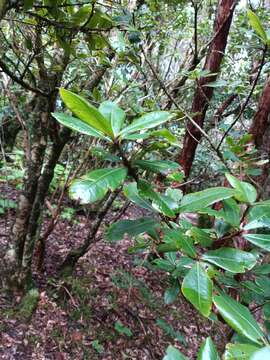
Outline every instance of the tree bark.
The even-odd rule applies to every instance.
[[[233,0],[220,0],[217,11],[214,27],[214,32],[213,41],[212,41],[207,54],[203,70],[207,71],[210,73],[219,73],[222,60],[224,56],[224,52],[226,48],[227,42],[234,9],[237,1]],[[207,84],[215,81],[218,75],[214,75],[209,77],[209,76],[200,78],[197,85],[194,96],[191,110],[191,114],[195,114],[192,119],[201,127],[203,127],[205,117],[209,104],[213,95],[213,88],[207,86]],[[190,123],[188,123],[186,132],[184,138],[183,147],[179,159],[179,163],[183,168],[186,178],[189,177],[197,146],[202,136],[201,132],[196,127]]]
[[[256,148],[264,159],[268,159],[268,163],[265,164],[262,168],[262,174],[255,180],[259,185],[264,188],[264,194],[262,194],[264,198],[266,197],[268,192],[266,186],[265,186],[269,175],[270,161],[270,145],[269,141],[270,127],[269,119],[270,115],[270,76],[268,76],[265,83],[263,91],[259,100],[258,107],[249,130]]]
[[[260,148],[263,143],[263,137],[267,128],[269,124],[270,102],[270,77],[268,77],[265,84],[262,94],[259,100],[258,108],[254,117],[253,120],[252,124],[249,130],[249,132],[252,136],[255,144],[257,148]]]

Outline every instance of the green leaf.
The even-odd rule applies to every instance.
[[[138,185],[139,187],[140,194],[145,197],[151,200],[152,200],[152,207],[158,211],[159,212],[169,217],[174,217],[175,215],[173,208],[175,208],[175,204],[173,203],[171,198],[158,193],[158,192],[153,190],[152,185],[147,182],[143,180],[141,180]]]
[[[257,260],[255,256],[251,253],[247,252],[237,249],[224,247],[216,250],[211,250],[204,254],[203,253],[202,259],[218,266],[225,270],[235,273],[243,273],[247,270],[249,270],[255,266]]]
[[[258,350],[252,354],[249,360],[265,360],[270,359],[270,346],[266,346],[259,350]]]
[[[163,358],[163,360],[187,360],[187,358],[177,349],[171,345],[170,344],[166,351],[166,355]]]
[[[125,136],[140,130],[144,130],[152,128],[162,124],[174,118],[176,116],[170,112],[164,111],[154,111],[156,112],[152,112],[148,113],[133,121],[131,125],[128,126],[121,131],[119,135],[123,138],[125,138]]]
[[[264,264],[260,265],[256,265],[253,269],[254,270],[252,270],[254,274],[259,275],[266,275],[270,273],[270,264]]]
[[[35,0],[24,0],[23,5],[24,12],[25,11],[27,11],[32,8],[34,1]]]
[[[227,222],[231,225],[235,227],[239,227],[240,223],[240,208],[237,203],[233,198],[231,198],[223,201],[223,209],[221,210],[223,218]]]
[[[75,13],[74,13],[71,19],[71,23],[72,22],[77,25],[84,24],[88,19],[92,11],[92,5],[88,4],[83,6]]]
[[[174,286],[176,287],[167,288],[165,291],[164,296],[164,301],[166,305],[171,304],[175,301],[179,294],[180,290],[178,286]]]
[[[104,198],[108,190],[114,191],[125,180],[127,173],[127,168],[109,168],[107,169],[101,169],[95,170],[85,175],[80,179],[74,180],[71,184],[69,190],[70,197],[75,200],[79,200],[81,204],[86,204],[93,203]]]
[[[58,122],[67,127],[75,131],[77,131],[83,134],[110,141],[110,139],[104,136],[103,133],[97,130],[85,122],[77,118],[67,115],[63,113],[52,113],[52,115]]]
[[[212,287],[213,287],[211,279],[209,278],[207,274],[201,266],[199,262],[196,262],[193,266],[188,273],[184,278],[182,285],[182,292],[188,301],[189,300],[192,304],[203,316],[207,317],[211,314],[212,296]]]
[[[211,245],[213,242],[213,240],[208,232],[204,231],[204,230],[197,227],[193,227],[188,231],[188,235],[190,235],[194,240],[196,242],[200,243],[203,247],[207,247]]]
[[[161,137],[166,139],[171,144],[177,146],[179,146],[176,136],[173,135],[169,130],[164,128],[165,129],[156,130],[151,132],[150,135],[153,137]]]
[[[225,321],[237,332],[241,335],[245,336],[250,340],[256,343],[261,344],[264,340],[264,335],[261,329],[247,307],[246,307],[225,294],[221,294],[213,297],[213,301],[219,312]]]
[[[114,327],[116,331],[120,334],[123,334],[129,337],[131,337],[133,335],[131,330],[127,327],[126,327],[119,321],[116,322]]]
[[[113,23],[112,19],[109,15],[104,13],[100,10],[96,8],[93,15],[87,25],[87,28],[94,29],[107,29],[111,28]]]
[[[209,336],[204,342],[200,348],[198,355],[197,360],[220,360],[220,358],[217,351],[215,346],[211,338]]]
[[[106,102],[101,103],[99,107],[99,111],[110,123],[115,137],[118,135],[124,123],[126,116],[125,112],[113,102],[109,101],[104,101]]]
[[[136,204],[140,207],[151,211],[151,212],[155,211],[151,205],[151,203],[143,198],[138,192],[137,183],[135,182],[124,186],[124,187],[123,191],[125,196],[130,200]]]
[[[268,206],[255,206],[249,211],[248,216],[248,223],[244,226],[244,230],[252,230],[258,228],[270,228],[270,207]]]
[[[224,356],[224,360],[249,360],[251,355],[256,351],[258,350],[258,346],[257,346],[250,344],[238,344],[240,343],[232,344],[230,343],[226,345],[226,348]]]
[[[219,201],[229,198],[233,197],[235,194],[235,190],[223,187],[216,187],[194,193],[183,196],[180,206],[180,212],[193,212],[198,211],[207,207]]]
[[[246,234],[245,233],[244,238],[253,244],[268,251],[270,251],[270,235],[268,234]]]
[[[107,232],[106,236],[108,240],[113,241],[117,241],[123,239],[124,235],[127,234],[131,236],[132,237],[146,232],[150,230],[154,230],[158,225],[158,224],[155,219],[145,217],[147,218],[142,218],[135,220],[122,220],[117,222],[110,226]]]
[[[247,13],[249,20],[250,24],[255,32],[256,32],[263,41],[265,43],[266,43],[268,39],[267,40],[267,35],[258,17],[253,11],[249,10],[248,9]]]
[[[172,170],[177,170],[180,168],[179,164],[178,164],[175,162],[167,160],[136,160],[133,164],[143,169],[158,173],[166,174]]]
[[[93,106],[80,96],[65,89],[61,88],[60,93],[62,99],[66,106],[80,119],[92,127],[98,130],[111,137],[113,137],[113,132],[110,124],[106,118]]]
[[[185,254],[191,257],[195,258],[196,256],[196,251],[194,247],[192,239],[184,234],[182,230],[170,230],[165,234],[164,239],[165,244],[158,245],[157,249],[160,252],[182,251]]]
[[[238,201],[250,203],[254,203],[256,200],[257,196],[257,192],[254,186],[246,182],[241,181],[239,180],[235,177],[230,174],[225,174],[225,175],[228,181],[232,187],[236,189],[235,197]]]

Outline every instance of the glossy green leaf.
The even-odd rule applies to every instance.
[[[257,196],[257,192],[254,186],[246,182],[241,181],[239,180],[235,177],[230,174],[226,173],[226,177],[228,181],[233,188],[235,188],[236,192],[234,197],[238,200],[242,202],[253,203],[256,201]]]
[[[140,195],[152,201],[152,207],[158,211],[159,212],[169,217],[174,217],[175,215],[174,211],[175,205],[170,197],[166,197],[165,195],[159,193],[152,188],[151,184],[143,180],[142,180],[138,183]]]
[[[161,252],[180,251],[187,255],[191,257],[196,257],[196,252],[192,239],[184,234],[182,230],[170,230],[165,234],[164,239],[164,244],[159,245],[157,249]]]
[[[220,358],[215,346],[211,338],[209,336],[203,343],[201,347],[200,348],[198,355],[197,360],[220,360]]]
[[[233,198],[231,198],[229,199],[223,200],[223,209],[221,210],[223,218],[227,222],[231,225],[235,227],[239,227],[240,223],[240,208],[237,203]]]
[[[224,294],[220,294],[213,297],[214,304],[225,321],[237,332],[241,335],[245,336],[250,340],[256,343],[261,344],[264,340],[264,335],[260,327],[250,312],[248,308],[236,301],[230,297]]]
[[[258,350],[252,354],[249,360],[266,360],[270,359],[270,346],[266,346],[259,350]]]
[[[245,233],[244,238],[253,244],[268,251],[270,251],[270,235],[268,234],[246,234]]]
[[[174,170],[178,170],[180,165],[175,162],[167,160],[136,160],[133,164],[136,166],[140,167],[141,169],[148,170],[153,172],[167,174],[169,171]]]
[[[60,90],[60,94],[62,99],[65,104],[69,109],[71,111],[80,119],[85,122],[92,127],[98,130],[111,137],[113,137],[113,133],[110,122],[93,106],[80,96],[76,94],[62,88]]]
[[[171,345],[170,344],[166,351],[166,355],[164,356],[162,360],[187,360],[187,358],[177,349]]]
[[[243,251],[235,248],[224,247],[216,250],[211,250],[204,254],[203,253],[202,259],[216,265],[221,268],[228,271],[235,273],[243,273],[247,270],[251,269],[255,266],[257,259],[252,253]]]
[[[99,109],[100,113],[110,122],[115,137],[118,135],[124,123],[126,116],[125,112],[115,103],[110,101],[106,101],[102,103],[101,103],[99,107]]]
[[[248,214],[248,223],[244,226],[244,230],[251,230],[259,228],[270,228],[270,207],[268,206],[255,206],[253,207],[252,207]]]
[[[85,122],[77,118],[67,115],[63,113],[52,113],[52,115],[58,122],[67,127],[73,130],[81,133],[87,135],[102,139],[109,140],[110,142],[110,139],[106,137],[103,133],[97,130]]]
[[[215,188],[210,188],[205,190],[190,194],[184,196],[181,202],[180,207],[180,212],[193,212],[198,211],[207,207],[219,201],[229,198],[233,197],[235,193],[235,190],[223,187],[217,187]]]
[[[260,348],[257,346],[250,344],[239,344],[241,343],[232,344],[230,343],[226,345],[226,349],[224,355],[224,360],[249,360],[251,355]]]
[[[123,129],[120,133],[121,137],[125,139],[125,136],[133,133],[140,130],[144,130],[148,129],[153,128],[166,122],[174,118],[174,114],[170,112],[164,111],[156,111],[154,112],[146,113],[146,114],[137,119],[132,122],[132,124]]]
[[[70,196],[72,199],[80,201],[81,204],[87,204],[95,202],[104,198],[104,197],[109,190],[113,191],[122,184],[127,174],[127,168],[109,168],[107,169],[100,169],[92,171],[87,174],[81,178],[73,181],[70,186],[69,191]]]
[[[144,233],[148,231],[153,230],[158,226],[158,224],[155,219],[147,217],[143,218],[142,218],[134,220],[122,220],[117,222],[110,226],[107,232],[106,236],[108,240],[113,241],[117,241],[123,239],[124,235],[127,234],[133,237],[134,236]]]
[[[151,205],[151,203],[145,199],[145,198],[140,195],[137,187],[137,183],[135,182],[127,185],[125,185],[123,190],[126,197],[130,200],[136,204],[140,207],[151,211],[155,211]]]
[[[191,302],[194,307],[203,315],[207,317],[211,314],[212,296],[212,289],[213,285],[211,280],[205,271],[202,267],[199,262],[196,262],[184,278],[182,285],[182,292],[186,299]]]
[[[253,11],[249,10],[248,9],[247,13],[249,20],[250,24],[255,32],[256,32],[263,41],[265,44],[267,41],[267,35],[258,17]]]

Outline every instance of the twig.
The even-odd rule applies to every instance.
[[[218,145],[217,149],[221,149],[220,148],[224,140],[227,136],[231,130],[238,121],[242,115],[249,102],[254,91],[258,81],[263,68],[268,47],[266,44],[263,50],[263,54],[259,70],[256,77],[254,81],[251,89],[241,109],[239,113],[235,119],[229,127],[225,132],[223,136]]]

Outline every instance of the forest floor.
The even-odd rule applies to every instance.
[[[168,345],[172,344],[179,348],[189,359],[196,359],[196,354],[202,341],[210,335],[220,349],[223,346],[227,329],[222,323],[214,323],[201,317],[181,295],[172,305],[165,305],[163,299],[164,290],[168,287],[167,274],[147,268],[143,256],[136,256],[128,253],[128,248],[133,244],[129,238],[113,244],[102,239],[93,245],[88,253],[80,260],[72,277],[59,280],[54,277],[55,270],[68,251],[83,240],[87,233],[89,221],[83,215],[77,215],[70,221],[61,219],[47,241],[47,253],[44,274],[34,273],[36,282],[40,292],[40,297],[36,310],[29,320],[22,319],[18,312],[16,303],[20,299],[9,299],[1,289],[0,294],[0,360],[26,360],[30,359],[41,360],[78,360],[82,359],[97,360],[141,360],[162,359]],[[8,234],[16,213],[11,209],[0,217],[0,248],[4,248],[8,240]],[[19,193],[6,185],[0,185],[0,195],[15,201]],[[135,218],[141,215],[136,207],[129,207],[123,218]],[[45,228],[49,221],[49,216],[45,223]]]

